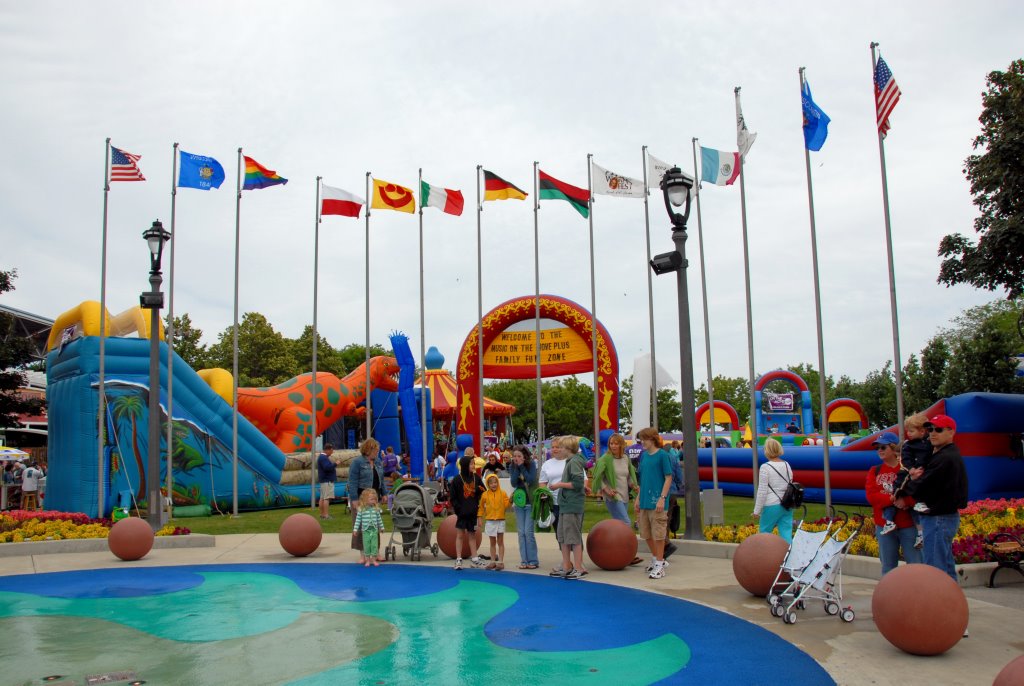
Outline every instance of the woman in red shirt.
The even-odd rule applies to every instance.
[[[910,514],[913,502],[908,498],[893,499],[894,483],[900,470],[899,438],[893,433],[881,433],[873,444],[882,463],[868,470],[865,486],[867,500],[872,506],[875,525],[875,534],[878,544],[883,575],[898,565],[901,550],[906,563],[922,563],[921,551],[914,547],[916,528]],[[886,520],[882,510],[895,504],[897,508],[895,519],[896,530],[884,535],[881,532]]]

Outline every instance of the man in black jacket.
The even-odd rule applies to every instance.
[[[924,562],[945,572],[956,582],[957,578],[951,543],[959,527],[960,520],[959,509],[967,506],[968,478],[964,462],[959,450],[952,442],[957,428],[955,421],[947,415],[935,415],[925,425],[933,451],[925,467],[916,467],[909,471],[912,482],[911,496],[917,501],[926,505],[926,509],[921,508],[924,539],[923,556]]]

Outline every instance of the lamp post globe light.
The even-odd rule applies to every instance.
[[[147,519],[155,531],[161,528],[166,521],[166,513],[162,505],[160,470],[160,411],[159,404],[160,386],[159,365],[160,359],[159,342],[160,310],[163,306],[163,294],[160,290],[162,283],[161,265],[164,246],[172,235],[163,228],[161,221],[157,220],[142,234],[148,244],[150,252],[150,291],[141,293],[140,306],[151,311],[150,327],[149,394],[148,457],[146,478],[148,507]],[[170,456],[168,456],[168,469],[171,469]]]
[[[685,254],[686,226],[690,211],[694,179],[682,172],[679,167],[674,167],[665,172],[661,184],[666,210],[672,223],[672,237],[675,247],[674,251],[657,255],[651,259],[650,266],[657,275],[675,272],[677,280],[681,389],[681,415],[683,442],[686,520],[684,538],[690,540],[703,540],[698,463],[693,376],[692,351],[686,269],[688,265]]]

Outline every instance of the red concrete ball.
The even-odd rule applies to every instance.
[[[733,571],[738,583],[746,590],[755,596],[764,597],[769,593],[787,553],[789,546],[780,536],[770,533],[758,533],[743,540],[735,551],[733,558]]]
[[[932,566],[921,564],[912,564],[899,567],[886,574],[877,584],[872,597],[872,612],[877,629],[893,645],[910,654],[929,656],[943,653],[960,641],[968,623],[969,613],[966,597],[960,587],[947,574]]]
[[[437,544],[443,553],[450,558],[453,559],[460,557],[456,552],[457,533],[456,526],[457,516],[453,514],[448,516],[442,523],[436,535]],[[482,539],[482,532],[480,528],[477,528],[475,536],[478,551],[480,547]],[[470,558],[470,552],[464,543],[461,557],[466,558]]]
[[[1024,654],[1010,661],[999,673],[993,682],[993,686],[1019,686],[1024,683]]]
[[[586,538],[585,545],[588,556],[599,567],[606,570],[620,570],[629,565],[636,556],[638,545],[637,537],[630,526],[620,520],[612,519],[605,519],[593,526]]]
[[[304,557],[316,551],[322,541],[323,533],[319,522],[309,514],[303,513],[296,513],[286,518],[279,528],[279,541],[283,549],[290,554],[297,557]]]
[[[120,559],[127,561],[139,560],[149,553],[153,546],[155,536],[151,525],[145,520],[135,517],[129,517],[119,521],[112,526],[108,535],[108,546],[111,552]]]

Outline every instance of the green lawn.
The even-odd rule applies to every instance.
[[[316,516],[317,512],[307,507],[299,508],[243,512],[236,518],[224,515],[214,515],[210,517],[172,519],[170,525],[185,527],[198,534],[276,533],[285,518],[297,512],[305,512]],[[750,498],[727,496],[723,499],[726,524],[745,524],[751,522],[752,503]],[[323,522],[325,533],[351,532],[351,519],[345,506],[340,504],[331,505],[331,520]],[[608,517],[606,508],[599,500],[587,498],[583,529],[588,532],[594,524]],[[824,504],[809,503],[807,518],[812,521],[825,516]],[[837,506],[850,515],[857,514],[870,515],[871,509],[865,506]],[[515,531],[515,513],[509,512],[507,519],[509,531]],[[389,513],[385,510],[383,514],[386,530],[390,532],[392,525]],[[440,519],[434,519],[434,531],[440,526]],[[794,514],[800,518],[801,511]],[[681,501],[680,506],[686,508]]]

